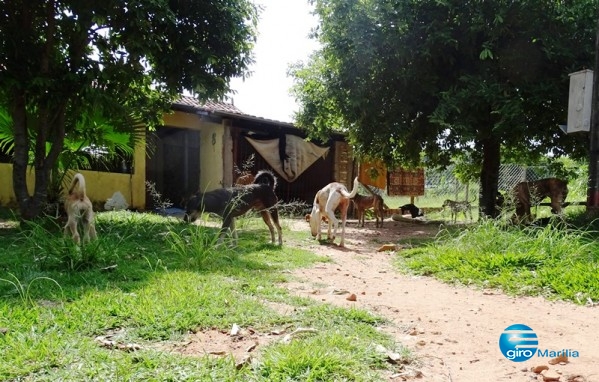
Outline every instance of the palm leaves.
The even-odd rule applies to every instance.
[[[48,203],[56,203],[60,198],[60,193],[68,170],[75,169],[90,169],[94,166],[109,171],[109,165],[117,159],[127,161],[132,159],[136,143],[143,142],[145,135],[145,126],[131,117],[117,124],[107,118],[99,111],[95,110],[83,116],[72,122],[72,127],[65,136],[63,149],[54,168],[48,188]],[[0,107],[0,152],[11,155],[14,149],[14,135],[12,118],[5,108]],[[33,166],[35,141],[32,130],[30,128],[29,162]],[[128,131],[123,126],[130,122]],[[47,143],[47,153],[50,149],[50,143]]]

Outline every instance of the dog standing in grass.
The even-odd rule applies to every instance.
[[[513,188],[512,193],[516,201],[516,211],[512,219],[513,222],[522,223],[529,223],[534,220],[531,211],[531,207],[535,204],[540,203],[544,198],[549,197],[551,201],[551,212],[554,214],[561,214],[563,204],[568,194],[567,182],[557,178],[547,178],[534,181],[519,183]]]
[[[271,234],[271,242],[275,244],[275,237],[273,223],[277,230],[278,236],[278,244],[282,246],[282,230],[279,222],[277,206],[278,199],[275,193],[276,183],[276,177],[269,171],[264,170],[257,173],[252,184],[219,189],[203,193],[195,193],[186,204],[186,212],[184,218],[185,222],[194,222],[202,212],[215,213],[222,217],[223,221],[219,241],[222,241],[222,237],[226,230],[230,230],[236,242],[237,234],[235,228],[235,218],[241,216],[251,209],[259,211]]]
[[[82,174],[76,173],[72,179],[64,205],[68,218],[67,222],[64,228],[65,235],[70,234],[75,242],[79,244],[81,240],[78,230],[79,223],[81,223],[83,234],[83,243],[96,238],[96,233],[94,221],[94,213],[92,204],[86,193],[86,189],[85,180]]]
[[[472,207],[471,202],[467,201],[455,201],[448,199],[443,202],[442,209],[449,207],[451,212],[452,221],[455,223],[460,212],[464,215],[464,218],[468,218],[472,221],[472,213],[471,211]]]

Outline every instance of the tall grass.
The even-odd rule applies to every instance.
[[[539,295],[573,301],[582,304],[590,301],[599,301],[599,245],[593,238],[596,232],[568,227],[565,223],[555,220],[545,227],[523,227],[510,225],[492,220],[486,220],[463,230],[442,230],[434,242],[423,247],[401,252],[397,258],[397,263],[401,268],[423,275],[433,275],[442,280],[455,283],[471,284],[487,288],[499,288],[513,295]]]
[[[289,246],[271,245],[265,224],[258,219],[244,220],[237,247],[233,247],[226,239],[222,245],[214,245],[218,237],[218,228],[185,224],[180,221],[149,214],[112,212],[96,214],[98,240],[78,247],[62,235],[62,227],[54,220],[36,222],[25,228],[11,225],[0,232],[0,258],[0,380],[55,381],[212,381],[331,380],[378,381],[384,369],[395,368],[385,362],[385,355],[373,352],[377,343],[404,354],[407,363],[412,359],[409,352],[377,329],[384,321],[362,310],[334,308],[291,295],[281,284],[290,278],[288,270],[326,260],[309,252]],[[316,329],[314,333],[298,336],[287,342],[275,339],[271,345],[261,343],[253,355],[256,362],[238,369],[231,356],[215,359],[203,354],[191,357],[161,350],[183,341],[188,333],[215,329],[224,333],[234,324],[262,333],[270,333],[273,329],[309,327]],[[102,346],[94,338],[108,335],[119,344],[137,343],[141,349],[130,352]],[[284,314],[272,307],[281,304],[290,306]]]

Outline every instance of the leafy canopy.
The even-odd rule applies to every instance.
[[[549,153],[583,155],[588,144],[584,137],[564,136],[557,127],[566,120],[569,73],[592,66],[596,24],[595,13],[588,10],[597,9],[597,0],[552,1],[544,0],[510,1],[505,0],[314,0],[315,9],[321,20],[320,27],[313,32],[324,47],[306,63],[298,63],[289,70],[295,78],[294,94],[302,106],[295,121],[314,136],[325,137],[333,130],[345,130],[359,155],[382,159],[389,164],[418,164],[423,153],[430,164],[447,164],[451,159],[462,155],[480,171],[487,141],[496,142],[502,147],[502,156],[524,160]]]
[[[257,9],[250,0],[165,1],[67,0],[8,0],[0,2],[0,107],[8,116],[7,123],[14,137],[13,187],[24,217],[35,216],[46,195],[48,177],[63,149],[65,137],[74,140],[83,135],[94,144],[106,146],[107,141],[94,126],[111,126],[117,131],[130,132],[143,124],[151,126],[160,122],[163,112],[169,108],[172,100],[185,90],[195,94],[201,99],[218,98],[228,93],[230,77],[245,76],[252,59],[251,52],[255,39]],[[37,172],[34,194],[29,195],[25,182],[25,173],[29,164],[33,164]]]

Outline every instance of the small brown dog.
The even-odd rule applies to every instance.
[[[92,204],[86,193],[85,180],[82,174],[76,173],[72,179],[64,205],[68,220],[64,228],[65,235],[70,233],[75,243],[79,244],[80,240],[80,235],[78,231],[78,224],[80,221],[83,229],[83,242],[87,242],[91,239],[96,239],[96,233],[94,219],[94,214]]]
[[[357,211],[358,221],[358,226],[364,227],[365,223],[365,211],[372,208],[374,211],[376,221],[375,224],[376,227],[382,227],[385,214],[385,207],[383,199],[380,195],[372,194],[374,195],[366,196],[358,194],[352,199]],[[379,216],[380,218],[380,224],[379,221]]]

